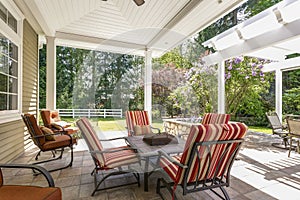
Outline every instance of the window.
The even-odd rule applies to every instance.
[[[17,110],[18,108],[18,47],[8,39],[4,37],[4,36],[0,34],[0,90],[0,111],[7,110]]]
[[[0,22],[1,20],[6,23],[1,23],[0,36],[0,123],[4,123],[10,121],[20,118],[20,113],[21,103],[20,99],[21,93],[21,75],[20,71],[21,67],[20,59],[21,55],[21,51],[22,37],[19,30],[22,30],[21,16],[19,16],[20,11],[16,12],[17,7],[10,1],[0,0]],[[10,12],[8,9],[12,10],[14,12]]]
[[[13,17],[13,16],[4,6],[0,1],[0,17],[5,23],[9,25],[9,26],[13,31],[17,33],[17,21],[15,17]]]

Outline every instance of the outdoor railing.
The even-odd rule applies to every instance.
[[[89,117],[87,118],[94,117],[104,117],[102,118],[111,117],[117,117],[122,118],[122,109],[56,109],[59,111],[59,115],[65,117],[74,117],[72,118],[81,117]]]

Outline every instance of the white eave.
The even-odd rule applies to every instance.
[[[138,6],[131,0],[108,0],[106,1],[98,0],[14,0],[38,33],[42,32],[47,36],[52,36],[57,38],[57,44],[65,45],[74,47],[95,49],[134,54],[143,55],[145,49],[151,49],[154,56],[160,56],[194,34],[203,29],[241,4],[245,0],[146,0],[142,6]]]

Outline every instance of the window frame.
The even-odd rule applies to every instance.
[[[23,49],[23,24],[24,16],[15,4],[14,2],[7,0],[0,0],[0,1],[3,5],[9,12],[17,21],[17,32],[14,31],[12,27],[10,27],[8,23],[3,21],[4,20],[0,19],[0,33],[5,37],[8,39],[17,46],[18,50],[17,66],[18,70],[17,77],[17,85],[18,87],[17,92],[18,98],[17,109],[15,110],[6,110],[0,111],[0,124],[1,124],[21,119],[20,115],[22,112],[22,69],[23,53],[22,55]]]

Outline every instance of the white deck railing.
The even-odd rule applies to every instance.
[[[72,118],[81,117],[89,117],[87,118],[94,117],[104,117],[102,118],[111,117],[118,117],[122,118],[122,109],[56,109],[59,111],[59,115],[61,116],[68,117],[74,117]]]

